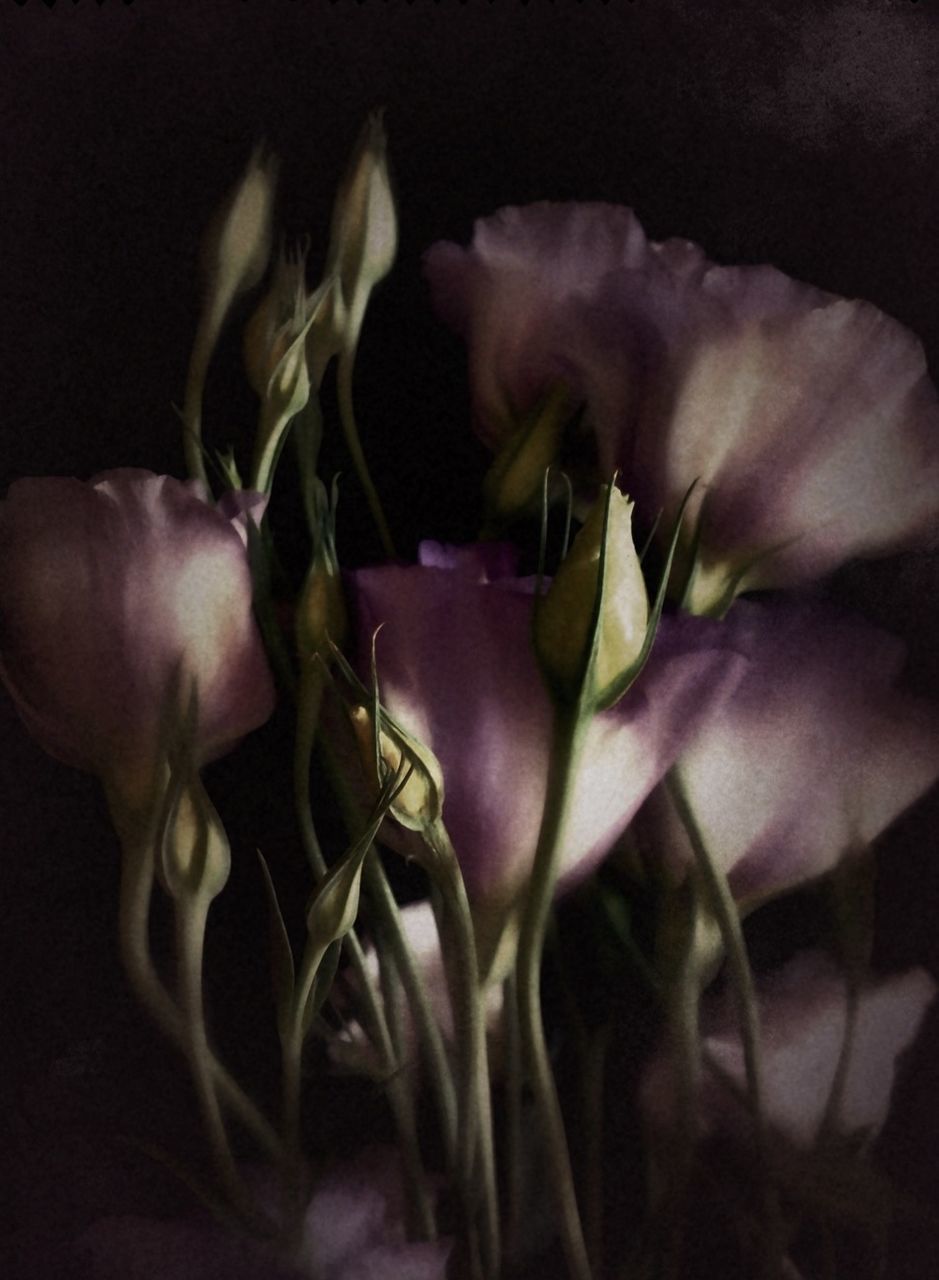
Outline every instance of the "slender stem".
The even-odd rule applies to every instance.
[[[137,997],[163,1032],[184,1051],[186,1046],[186,1032],[180,1011],[157,974],[150,954],[149,939],[149,912],[153,878],[152,839],[134,839],[125,829],[122,836],[123,850],[119,913],[121,956],[128,978]],[[283,1149],[277,1133],[210,1050],[207,1059],[216,1086],[226,1103],[262,1148],[276,1159],[281,1159]],[[124,825],[116,819],[119,829]]]
[[[522,1070],[516,976],[513,971],[503,984],[503,1030],[506,1109],[506,1144],[505,1148],[507,1220],[505,1236],[505,1259],[511,1263],[518,1254],[521,1244],[520,1236],[524,1189],[524,1180],[522,1160]]]
[[[426,984],[405,934],[400,911],[378,857],[369,857],[365,865],[364,878],[370,902],[374,907],[390,952],[398,971],[426,1060],[431,1087],[437,1104],[447,1166],[452,1170],[455,1164],[457,1121],[457,1107],[452,1075],[440,1029],[435,1018]]]
[[[386,1016],[355,929],[345,935],[344,944],[357,980],[357,989],[362,1005],[363,1029],[378,1053],[382,1070],[387,1081],[387,1093],[398,1130],[409,1200],[418,1230],[427,1239],[437,1238],[434,1212],[418,1143],[413,1108],[406,1082],[400,1075]],[[313,676],[304,671],[298,705],[298,719],[294,761],[294,796],[302,844],[316,880],[322,879],[328,871],[313,821],[309,795],[310,761],[316,734],[322,689],[311,683]],[[324,752],[332,781],[338,782],[339,772],[324,745]],[[373,853],[366,854],[366,865],[373,860]]]
[[[385,555],[392,560],[397,558],[392,536],[376,489],[371,478],[361,443],[353,407],[352,382],[357,345],[354,343],[345,347],[339,356],[337,368],[337,394],[340,417],[356,472],[365,492],[368,505],[376,526]]]
[[[184,397],[183,417],[184,425],[184,456],[190,477],[209,485],[203,459],[202,432],[202,408],[205,384],[209,362],[217,341],[227,306],[220,308],[216,301],[204,309],[199,320],[188,367]]]
[[[235,1206],[249,1208],[250,1199],[238,1174],[228,1139],[211,1065],[211,1058],[205,1022],[203,995],[203,958],[205,931],[210,900],[205,895],[197,894],[193,897],[176,900],[177,971],[179,991],[184,1012],[187,1054],[217,1172],[223,1187]]]
[[[442,1036],[434,1015],[425,980],[406,937],[400,913],[379,858],[370,854],[366,858],[363,875],[369,898],[369,905],[373,908],[399,972],[416,1026],[438,1110],[447,1162],[453,1168],[456,1147],[457,1107],[452,1074]],[[319,745],[324,763],[350,833],[361,824],[362,816],[338,766],[329,743],[323,740]],[[309,813],[309,753],[298,766],[297,789],[298,803]],[[323,856],[310,844],[307,851],[312,861]],[[313,820],[307,819],[306,824],[308,832]]]
[[[437,824],[424,835],[433,853],[434,880],[441,893],[444,907],[444,932],[441,938],[451,990],[459,1067],[460,1126],[458,1135],[457,1176],[468,1200],[474,1186],[478,1155],[483,1181],[483,1261],[488,1276],[498,1275],[501,1248],[486,1032],[472,915],[457,857],[442,822]]]
[[[758,1003],[740,918],[726,875],[714,860],[699,829],[677,766],[673,766],[667,777],[667,786],[689,840],[711,911],[718,924],[731,972],[743,1047],[749,1105],[752,1117],[756,1155],[759,1169],[765,1231],[762,1274],[773,1277],[778,1274],[781,1255],[781,1216],[778,1194],[772,1180],[768,1157],[762,1095],[761,1040]]]
[[[570,783],[583,739],[584,724],[577,708],[556,708],[553,740],[543,816],[526,906],[523,914],[517,964],[520,1023],[529,1072],[543,1126],[551,1175],[557,1200],[560,1230],[569,1272],[574,1280],[590,1280],[591,1272],[573,1181],[564,1123],[545,1038],[541,1007],[540,976],[544,940],[555,886],[571,792]]]

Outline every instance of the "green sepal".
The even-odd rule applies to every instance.
[[[261,852],[257,851],[269,909],[271,977],[278,1032],[282,1039],[289,1033],[294,996],[295,980],[295,970],[293,954],[274,885],[267,862]]]
[[[643,644],[639,654],[633,664],[605,689],[601,691],[592,702],[592,711],[602,711],[611,707],[623,697],[642,670],[651,652],[664,605],[672,565],[686,507],[698,481],[694,481],[685,494],[677,514],[659,584],[651,610]],[[599,623],[604,583],[607,539],[606,535],[612,489],[612,484],[608,492],[604,526],[604,536],[600,556],[599,588],[594,613],[594,639],[589,663],[592,667],[599,638]]]
[[[308,998],[301,1019],[304,1038],[308,1035],[314,1021],[327,1000],[338,970],[342,947],[342,940],[337,940],[327,948],[320,963]]]

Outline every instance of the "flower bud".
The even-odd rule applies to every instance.
[[[298,332],[298,318],[304,318],[306,297],[305,278],[306,249],[302,248],[295,254],[282,249],[278,257],[272,284],[246,325],[243,337],[243,354],[248,379],[258,396],[264,398],[273,375]]]
[[[382,716],[378,737],[378,748],[382,763],[389,772],[396,773],[403,765],[413,771],[390,806],[390,812],[403,826],[418,831],[438,820],[442,809],[443,793],[443,779],[439,764],[431,752],[404,733],[400,728]],[[367,773],[371,775],[375,767],[375,730],[373,717],[366,707],[358,705],[350,709],[350,719]]]
[[[334,866],[312,897],[307,912],[307,930],[317,947],[324,949],[329,945],[342,939],[354,926],[359,906],[361,875],[364,859],[371,845],[369,841],[362,841]]]
[[[570,417],[570,399],[564,387],[555,386],[543,399],[507,442],[495,460],[484,481],[484,498],[491,517],[502,519],[513,516],[527,508],[540,491],[545,471],[556,459],[564,428]]]
[[[336,196],[331,227],[331,240],[326,275],[335,274],[339,278],[345,305],[356,311],[355,299],[362,307],[369,291],[389,273],[394,260],[397,247],[397,220],[386,160],[386,137],[380,113],[370,115],[360,134],[348,167]]]
[[[161,867],[166,886],[173,897],[203,896],[211,900],[221,892],[228,880],[231,862],[230,845],[220,818],[196,773],[180,790],[171,806],[163,833]]]
[[[277,162],[257,147],[252,154],[245,173],[207,233],[203,249],[203,267],[213,304],[221,310],[226,310],[233,297],[254,287],[264,274],[270,255],[272,215]]]
[[[534,636],[536,649],[547,679],[563,696],[576,696],[586,675],[590,694],[598,699],[634,666],[643,649],[649,620],[648,596],[630,528],[633,505],[614,485],[610,494],[604,488],[535,613]],[[594,653],[594,613],[601,588],[602,596]],[[600,583],[600,561],[605,542],[604,575]]]

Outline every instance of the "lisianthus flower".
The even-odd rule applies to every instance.
[[[115,784],[152,770],[168,699],[176,688],[183,707],[194,685],[199,705],[192,754],[197,765],[219,756],[268,718],[273,706],[272,681],[252,611],[252,586],[246,550],[246,520],[260,518],[264,501],[256,494],[231,495],[218,510],[207,502],[199,485],[128,468],[101,474],[87,483],[59,477],[15,481],[0,508],[0,673],[30,734],[53,756]]]
[[[318,1183],[306,1213],[301,1241],[293,1263],[278,1260],[253,1241],[227,1233],[204,1214],[187,1220],[163,1221],[130,1215],[101,1219],[82,1234],[78,1246],[91,1256],[97,1280],[204,1280],[208,1276],[225,1276],[227,1280],[286,1280],[303,1275],[315,1280],[372,1280],[377,1277],[406,1276],[415,1280],[444,1280],[451,1244],[447,1241],[408,1243],[404,1231],[405,1209],[397,1154],[390,1149],[374,1148],[328,1172]],[[271,1209],[277,1208],[273,1194],[268,1194]]]
[[[351,597],[358,611],[360,649],[367,662],[374,630],[383,623],[377,639],[377,663],[383,703],[408,733],[428,747],[441,763],[444,785],[443,819],[451,835],[469,894],[476,904],[509,905],[525,885],[532,865],[543,811],[551,739],[552,709],[535,660],[531,638],[532,582],[503,575],[504,565],[495,569],[492,549],[452,551],[424,542],[417,566],[364,569],[350,575]],[[560,872],[561,887],[570,887],[597,866],[681,748],[738,677],[740,660],[722,640],[721,628],[698,619],[664,620],[648,663],[636,685],[614,708],[593,718],[573,783],[573,800]]]
[[[508,437],[516,417],[559,381],[586,407],[586,421],[595,434],[601,479],[617,469],[648,522],[663,509],[662,532],[668,531],[689,485],[699,481],[687,519],[686,564],[695,523],[701,518],[698,567],[688,599],[697,612],[722,608],[742,589],[799,584],[823,576],[854,556],[877,555],[921,542],[939,530],[939,406],[920,344],[906,329],[868,303],[844,300],[790,279],[769,266],[723,268],[709,263],[700,249],[686,241],[649,242],[631,211],[608,205],[540,205],[506,209],[476,224],[471,249],[438,243],[425,256],[437,309],[468,338],[476,422],[482,438],[495,448]]]
[[[829,607],[781,600],[773,603],[737,602],[724,624],[732,644],[750,659],[738,686],[699,725],[679,753],[677,765],[695,820],[714,860],[727,875],[736,899],[745,904],[765,899],[831,870],[846,853],[867,846],[939,778],[939,718],[934,707],[897,686],[905,656],[902,642],[855,617]],[[678,877],[693,863],[693,854],[673,809],[658,795],[640,817],[640,827],[652,855],[665,860]]]
[[[796,1146],[810,1148],[820,1131],[841,1055],[847,1022],[847,997],[844,979],[822,953],[805,952],[762,983],[759,992],[762,1035],[762,1102],[767,1123]],[[837,1117],[839,1134],[876,1136],[888,1114],[898,1058],[914,1041],[927,1010],[936,995],[936,985],[924,970],[917,969],[869,983],[861,990]],[[706,1057],[719,1068],[724,1078],[706,1068],[699,1103],[703,1133],[747,1125],[746,1071],[736,1015],[726,999],[705,1000],[702,1010],[702,1045]],[[665,1050],[647,1066],[641,1088],[641,1106],[654,1131],[670,1127],[675,1112],[675,1079]]]

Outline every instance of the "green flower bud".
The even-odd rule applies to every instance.
[[[210,226],[203,245],[203,268],[212,305],[221,312],[226,310],[235,297],[257,285],[266,270],[270,255],[272,216],[277,162],[259,147],[254,150],[242,179]]]
[[[231,862],[230,845],[220,818],[197,774],[172,799],[164,829],[161,853],[161,871],[166,887],[174,898],[202,896],[213,899],[222,891],[229,877]]]
[[[443,778],[439,763],[431,752],[413,739],[386,717],[382,715],[378,737],[378,750],[382,764],[387,771],[394,774],[403,766],[411,769],[410,775],[390,806],[390,812],[402,825],[412,830],[421,830],[436,823],[441,814],[443,798]],[[375,728],[372,714],[365,706],[357,705],[350,709],[349,714],[364,765],[369,776],[375,776]]]
[[[614,486],[608,497],[606,487],[593,507],[535,614],[533,640],[548,682],[565,697],[576,697],[586,676],[591,697],[598,698],[634,665],[642,652],[650,619],[646,588],[631,532],[632,503]],[[602,602],[594,636],[594,614],[602,586]],[[605,547],[604,574],[600,583],[601,550]]]
[[[496,458],[484,481],[483,494],[489,516],[496,521],[505,519],[525,510],[540,493],[545,471],[556,459],[565,427],[571,416],[570,398],[563,386],[556,386],[545,396],[525,422],[513,433]]]
[[[380,113],[372,113],[361,131],[348,167],[336,196],[331,227],[331,237],[326,276],[336,275],[340,281],[343,300],[352,313],[349,324],[356,327],[355,313],[363,310],[368,292],[387,275],[393,264],[397,248],[397,217],[389,179],[386,157],[387,140]],[[350,337],[354,343],[357,332]]]

